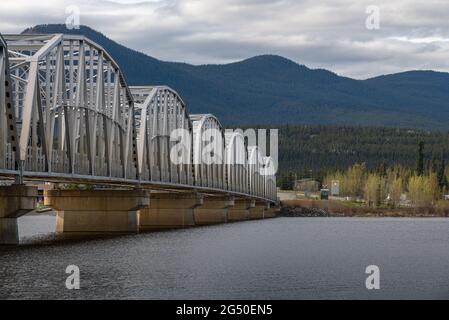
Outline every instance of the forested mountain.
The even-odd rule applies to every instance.
[[[312,170],[317,176],[327,171],[343,170],[356,163],[366,163],[368,169],[376,169],[384,164],[389,166],[398,164],[415,169],[416,164],[418,145],[420,141],[424,142],[424,160],[427,165],[434,159],[439,160],[443,157],[448,160],[449,152],[449,133],[431,131],[380,127],[369,127],[324,125],[288,125],[280,127],[279,138],[279,154],[280,170],[284,173],[290,171],[295,172],[299,176],[305,176]]]
[[[190,113],[214,112],[224,124],[327,124],[350,125],[370,125],[396,127],[411,127],[446,130],[449,119],[449,74],[430,71],[414,71],[382,76],[366,80],[357,80],[339,76],[327,70],[313,70],[282,57],[270,55],[259,56],[235,63],[220,65],[206,65],[196,66],[183,63],[165,62],[127,48],[109,39],[100,33],[84,26],[77,30],[67,30],[64,25],[40,25],[23,31],[38,33],[73,33],[85,35],[104,47],[120,65],[130,85],[158,84],[166,84],[178,91],[186,102]]]

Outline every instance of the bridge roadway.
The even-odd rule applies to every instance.
[[[37,188],[28,182],[38,182],[53,186],[44,192],[44,203],[57,211],[57,232],[81,234],[88,233],[118,233],[181,227],[271,217],[275,215],[277,203],[275,174],[268,174],[266,169],[275,167],[274,160],[261,153],[256,145],[250,145],[243,132],[226,132],[217,118],[210,114],[189,114],[185,103],[177,92],[166,86],[128,86],[120,67],[102,47],[84,36],[58,34],[0,35],[0,178],[14,183],[0,187],[0,244],[18,244],[17,218],[36,208]],[[88,190],[74,190],[73,185],[89,185]],[[206,154],[216,160],[211,163],[203,160]],[[185,133],[173,138],[172,133],[180,130]],[[190,147],[176,149],[180,141]],[[173,154],[178,161],[170,161]]]

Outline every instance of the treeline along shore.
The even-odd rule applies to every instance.
[[[301,207],[302,209],[284,209],[283,215],[316,216],[321,214],[339,216],[448,216],[449,208],[449,167],[447,159],[449,155],[449,133],[445,132],[402,128],[363,127],[312,125],[286,125],[280,127],[279,144],[279,163],[278,186],[281,190],[294,190],[295,181],[302,179],[310,179],[318,182],[321,188],[330,188],[332,181],[339,181],[339,193],[328,202],[315,200],[313,208],[324,211],[316,212],[305,211],[307,197],[314,197],[313,193],[298,195],[297,199],[304,202],[295,204],[283,201],[283,208]]]

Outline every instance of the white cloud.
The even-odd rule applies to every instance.
[[[324,0],[319,2],[312,0],[162,0],[145,1],[121,0],[100,1],[76,0],[43,0],[39,1],[19,0],[1,0],[0,5],[0,33],[20,32],[27,27],[42,23],[65,23],[65,8],[69,5],[78,5],[81,11],[81,23],[89,26],[128,46],[161,59],[200,63],[222,63],[243,59],[254,55],[268,53],[280,54],[300,63],[313,67],[326,68],[341,74],[360,78],[412,69],[434,69],[449,72],[449,2],[442,0],[428,0],[424,2],[416,0]],[[380,30],[366,30],[365,25],[366,15],[365,10],[368,5],[377,5],[380,9]]]
[[[428,37],[414,38],[403,36],[399,36],[401,37],[390,37],[390,39],[395,40],[408,42],[416,44],[424,44],[437,43],[444,42],[442,43],[449,42],[449,38],[437,37]]]

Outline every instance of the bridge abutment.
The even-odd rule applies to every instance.
[[[139,189],[133,190],[46,190],[44,193],[44,203],[57,211],[57,217],[56,232],[68,234],[102,234],[125,233],[137,233],[139,230],[139,210],[146,207],[150,204],[149,192]]]
[[[140,230],[143,231],[159,230],[191,227],[195,226],[194,209],[202,205],[203,203],[203,198],[201,195],[194,193],[151,193],[151,202],[149,207],[144,209],[140,210]]]
[[[234,206],[228,209],[228,222],[241,221],[250,219],[249,218],[249,209],[255,206],[255,202],[254,200],[246,199],[235,199],[234,204]]]
[[[35,209],[38,195],[37,187],[21,185],[13,185],[9,186],[4,186],[0,187],[0,244],[9,244],[13,245],[19,243],[19,236],[17,219],[21,216]]]
[[[234,197],[218,197],[204,197],[203,204],[200,206],[194,209],[194,220],[196,225],[208,225],[213,224],[226,223],[228,219],[228,214],[229,208],[234,206]]]

